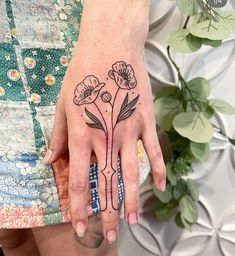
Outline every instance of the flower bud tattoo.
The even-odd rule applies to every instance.
[[[105,196],[106,202],[104,206],[101,210],[112,212],[112,210],[118,210],[118,205],[115,205],[112,190],[113,178],[117,171],[117,167],[113,165],[113,146],[114,132],[117,127],[117,124],[131,116],[135,111],[137,103],[139,99],[139,95],[129,100],[129,91],[134,90],[137,86],[137,81],[132,66],[122,61],[118,61],[112,65],[112,69],[107,73],[116,86],[117,89],[114,95],[109,91],[105,83],[99,81],[98,78],[93,75],[88,76],[80,83],[75,88],[73,101],[77,106],[94,104],[99,113],[99,117],[85,107],[85,112],[90,121],[86,123],[89,127],[102,130],[106,139],[106,152],[104,169],[98,171],[100,171],[104,177],[105,181]],[[100,97],[103,103],[111,104],[111,117],[105,119],[105,113],[102,113],[101,109],[96,101]],[[120,90],[125,90],[127,91],[117,115],[114,115],[114,109],[116,100]],[[111,195],[109,194],[107,188],[111,188]],[[105,87],[105,91],[100,91]]]
[[[111,94],[107,91],[106,91],[101,94],[101,98],[103,102],[107,103],[111,102],[112,98]]]

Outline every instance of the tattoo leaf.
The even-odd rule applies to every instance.
[[[100,124],[94,123],[90,123],[86,122],[86,123],[89,127],[103,130],[103,126],[98,125]]]
[[[87,115],[93,122],[94,123],[88,123],[86,122],[87,125],[92,128],[100,129],[104,131],[105,131],[103,126],[100,120],[86,108],[85,107],[85,111]]]
[[[126,119],[132,115],[136,108],[133,108],[136,104],[139,98],[139,95],[132,100],[132,101],[128,103],[128,93],[127,93],[125,98],[123,102],[121,107],[120,112],[117,119],[117,123],[121,121]]]
[[[124,109],[125,109],[128,104],[128,93],[127,93],[121,107],[120,112]]]

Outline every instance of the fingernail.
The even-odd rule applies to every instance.
[[[76,232],[78,236],[79,237],[83,237],[85,233],[85,226],[83,222],[82,221],[78,221],[76,227]]]
[[[162,181],[161,179],[160,186],[161,191],[165,191],[166,184],[166,180],[164,178]]]
[[[109,230],[107,233],[107,239],[110,244],[112,244],[116,241],[117,237],[116,231],[114,230]]]
[[[129,225],[133,225],[137,224],[138,221],[136,212],[131,212],[133,213],[129,213],[128,218],[128,223]]]
[[[46,154],[43,159],[43,163],[46,163],[44,164],[49,163],[50,163],[50,162],[52,155],[52,150],[50,149],[48,149],[48,152],[47,150]]]

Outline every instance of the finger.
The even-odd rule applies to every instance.
[[[162,153],[158,139],[156,129],[154,125],[152,129],[144,130],[142,133],[141,137],[143,144],[148,156],[150,163],[153,175],[153,180],[155,185],[158,189],[163,191],[165,190],[166,182],[166,169]]]
[[[137,223],[138,222],[139,196],[139,172],[138,163],[137,144],[137,140],[129,141],[125,140],[126,142],[122,145],[121,152],[121,164],[122,174],[124,185],[124,192],[125,198],[124,202],[125,214],[125,218],[127,223],[132,225]]]
[[[99,167],[98,176],[98,184],[99,182],[98,188],[99,198],[101,210],[101,215],[103,227],[103,233],[105,238],[111,243],[116,241],[118,234],[118,225],[119,221],[118,206],[118,185],[117,164],[117,160],[118,150],[113,148],[112,153],[112,161],[111,158],[111,147],[112,141],[107,141],[107,145],[100,144],[95,150],[98,160],[98,169]],[[108,155],[104,152],[108,148]]]
[[[98,248],[101,244],[103,242],[104,238],[102,231],[102,224],[101,219],[97,216],[99,216],[99,214],[95,214],[89,218],[89,221],[87,231],[84,237],[80,238],[75,235],[76,240],[81,244],[86,247],[89,248]]]
[[[72,141],[69,145],[70,159],[69,182],[69,193],[70,211],[72,220],[72,224],[78,235],[80,237],[84,236],[87,226],[87,207],[89,187],[89,182],[90,160],[91,150],[89,146],[84,141],[84,139],[77,137],[79,139],[73,138],[68,141]]]
[[[61,100],[58,100],[56,108],[56,112],[52,131],[49,146],[49,148],[43,160],[44,163],[51,164],[55,162],[59,159],[59,157],[63,155],[67,149],[67,142],[68,138],[67,133],[67,124],[66,117]]]

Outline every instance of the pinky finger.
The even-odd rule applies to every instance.
[[[143,132],[142,136],[141,136],[143,144],[148,156],[150,163],[153,175],[153,180],[155,185],[159,190],[164,191],[165,191],[166,183],[166,169],[160,145],[158,140],[157,133],[155,129],[153,129],[152,133],[151,130]]]

